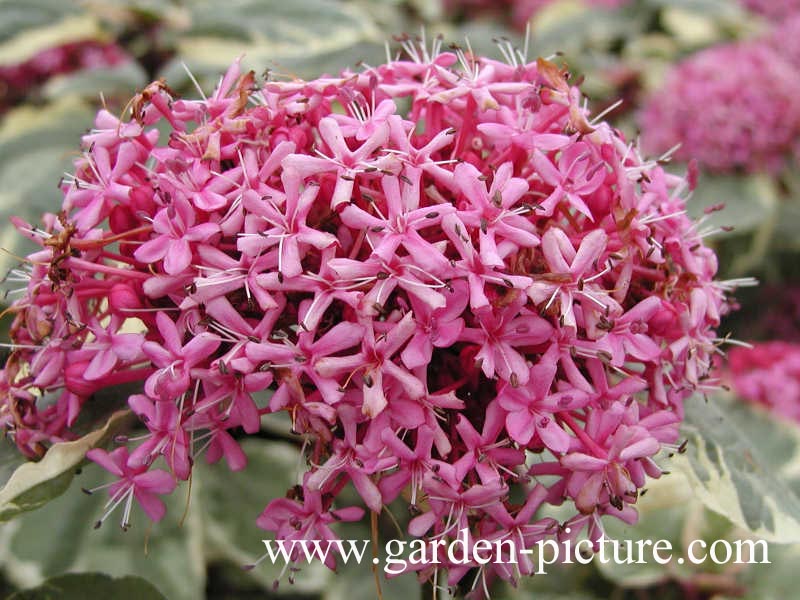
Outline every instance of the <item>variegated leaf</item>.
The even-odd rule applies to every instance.
[[[687,475],[698,497],[707,507],[729,518],[732,522],[757,536],[779,543],[800,543],[800,430],[792,424],[785,423],[721,393],[705,402],[699,397],[687,402],[683,434],[688,440],[687,453],[675,457],[673,465]]]

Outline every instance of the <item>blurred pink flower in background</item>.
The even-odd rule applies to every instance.
[[[794,13],[775,23],[765,35],[763,39],[765,44],[769,46],[783,59],[787,61],[795,67],[795,79],[800,75],[800,3],[798,3],[798,8]]]
[[[449,13],[459,13],[468,18],[473,18],[480,13],[502,12],[506,13],[510,10],[512,24],[519,30],[524,30],[529,20],[545,7],[555,4],[558,0],[446,0],[445,5]],[[607,8],[617,8],[630,3],[632,0],[584,0],[584,4],[588,7]]]
[[[651,153],[663,153],[680,143],[674,157],[684,161],[694,158],[706,169],[712,171],[733,171],[737,170],[778,172],[796,159],[800,132],[800,78],[796,67],[761,39],[718,46],[696,53],[672,68],[662,86],[650,94],[639,116],[643,149]]]
[[[800,345],[779,341],[755,343],[752,348],[735,348],[728,352],[727,375],[733,390],[739,397],[766,407],[778,415],[800,422]]]
[[[741,0],[742,4],[748,9],[769,19],[779,21],[787,17],[800,13],[800,0]]]
[[[52,77],[66,74],[85,69],[93,69],[118,65],[133,59],[117,44],[90,40],[85,40],[68,43],[43,50],[22,63],[0,66],[0,113],[30,94]]]

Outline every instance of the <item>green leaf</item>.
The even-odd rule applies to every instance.
[[[502,584],[491,590],[493,598],[501,598],[505,600],[595,600],[612,597],[609,590],[611,586],[603,580],[592,565],[574,564],[555,564],[547,567],[546,574],[534,575],[521,578],[516,588],[508,584]]]
[[[94,13],[100,15],[111,24],[117,26],[134,23],[143,23],[148,24],[159,23],[168,28],[181,28],[185,26],[187,18],[184,14],[188,12],[185,5],[192,2],[178,2],[174,0],[166,2],[162,0],[102,0],[90,5]],[[165,31],[166,35],[170,35],[170,31]]]
[[[776,220],[775,233],[778,244],[792,250],[800,250],[800,237],[796,234],[800,227],[800,170],[792,169],[782,173],[782,182],[786,187],[786,193],[779,204],[778,213]]]
[[[340,568],[322,596],[322,600],[372,600],[377,597],[376,584],[372,570],[371,555],[360,564],[351,563]],[[422,593],[421,586],[414,573],[408,573],[388,579],[384,575],[379,565],[379,575],[381,592],[384,599],[422,600]],[[369,530],[364,526],[362,536],[347,535],[347,539],[369,539]]]
[[[143,577],[154,584],[169,600],[195,600],[203,597],[205,588],[205,563],[203,559],[203,523],[202,508],[196,498],[192,498],[192,507],[183,525],[181,519],[186,506],[187,485],[164,498],[168,513],[162,521],[151,525],[144,513],[136,506],[131,519],[132,527],[124,533],[117,525],[121,516],[122,506],[97,529],[92,526],[104,513],[108,495],[104,489],[87,497],[74,484],[69,491],[36,512],[25,515],[5,526],[8,546],[3,553],[3,566],[6,577],[18,586],[37,585],[47,578],[66,572],[86,572],[101,571],[115,577],[134,575]],[[78,477],[80,487],[91,488],[109,482],[110,476],[95,464],[85,467]],[[116,595],[100,595],[99,598],[114,598]]]
[[[233,0],[223,3],[207,0],[199,0],[190,4],[191,26],[177,41],[177,55],[181,58],[167,66],[162,74],[174,85],[187,78],[179,65],[182,60],[199,79],[216,82],[220,72],[225,70],[236,57],[244,55],[243,67],[260,73],[267,68],[295,72],[302,76],[319,76],[321,68],[333,67],[337,72],[346,65],[340,59],[354,48],[364,50],[363,44],[368,45],[370,54],[382,46],[384,36],[365,11],[360,11],[351,5],[330,0],[307,0],[303,2],[285,2],[278,0]],[[331,66],[330,57],[337,57],[339,61]],[[356,58],[370,59],[370,55]]]
[[[0,491],[0,521],[6,521],[22,513],[39,508],[64,492],[72,480],[75,470],[84,460],[86,452],[107,442],[109,438],[130,415],[130,411],[118,411],[111,416],[102,428],[74,441],[54,444],[40,461],[26,463],[17,468]]]
[[[1,0],[0,11],[4,17],[0,21],[0,65],[16,64],[27,60],[43,50],[75,41],[102,38],[102,33],[97,19],[87,14],[70,0]]]
[[[505,600],[527,600],[531,599],[536,600],[600,600],[600,597],[593,595],[588,592],[576,591],[578,590],[565,592],[562,591],[540,592],[530,586],[524,584],[517,588],[505,587],[503,595],[493,595],[492,597],[502,598]],[[535,578],[526,578],[532,580]]]
[[[17,256],[23,256],[39,248],[16,231],[9,221],[9,216],[19,216],[36,226],[43,212],[57,213],[61,208],[62,196],[57,186],[64,171],[72,171],[72,160],[79,154],[80,136],[93,125],[93,113],[85,104],[75,97],[66,97],[53,104],[40,107],[22,107],[6,114],[0,127],[0,247]],[[0,275],[4,275],[16,262],[6,252],[0,252]]]
[[[399,576],[387,577],[386,569],[390,566],[387,559],[386,545],[390,539],[403,539],[402,535],[393,526],[380,532],[377,549],[372,544],[369,512],[361,522],[341,523],[337,532],[343,540],[353,540],[359,549],[366,548],[363,561],[359,564],[352,559],[347,562],[337,559],[337,570],[322,596],[322,600],[371,600],[378,597],[377,588],[373,567],[376,569],[382,595],[384,599],[422,600],[422,587],[414,572],[405,573]],[[347,505],[358,503],[360,499],[353,487],[349,486],[344,490],[342,504]],[[405,554],[393,548],[394,557]],[[379,562],[373,566],[373,559],[376,553]],[[364,545],[364,541],[370,542]]]
[[[783,546],[769,545],[769,556],[770,564],[750,564],[741,578],[741,582],[746,590],[744,594],[735,598],[738,600],[783,600],[797,596],[797,580],[798,564],[800,564],[800,545],[791,545]],[[714,600],[728,600],[728,596],[716,596]]]
[[[717,175],[719,176],[703,175],[692,195],[687,207],[693,217],[700,217],[706,208],[723,203],[726,208],[710,215],[706,223],[715,226],[735,226],[735,233],[749,232],[757,228],[774,214],[778,207],[777,194],[774,182],[767,175]]]
[[[137,91],[148,83],[146,71],[135,61],[128,61],[114,67],[91,68],[64,75],[51,78],[43,88],[43,94],[46,98],[54,100],[66,96],[74,95],[93,100],[99,98],[101,94],[106,98],[121,97],[126,99],[133,96]]]
[[[632,544],[633,558],[602,563],[597,555],[594,562],[602,574],[611,581],[623,587],[647,587],[665,583],[674,579],[690,580],[695,573],[707,573],[720,571],[721,567],[708,560],[697,566],[686,560],[689,543],[694,540],[703,540],[710,546],[714,541],[726,538],[734,529],[731,522],[705,509],[702,503],[693,496],[691,485],[680,470],[647,482],[647,494],[640,498],[636,505],[640,520],[631,526],[618,519],[606,517],[603,521],[607,538],[615,540],[626,550],[628,541]],[[659,550],[659,557],[672,556],[671,562],[663,565],[656,561],[652,551],[652,544],[661,540],[669,541],[671,547],[670,551]],[[613,556],[610,545],[606,556]],[[642,546],[641,558],[638,551],[640,542]],[[643,562],[637,562],[640,557]]]
[[[37,585],[47,577],[68,571],[103,571],[114,576],[139,575],[152,582],[171,600],[194,600],[204,595],[206,566],[213,563],[230,565],[239,575],[263,589],[271,589],[284,566],[264,561],[252,570],[243,571],[242,567],[255,561],[265,550],[262,540],[273,536],[257,528],[256,519],[270,499],[285,496],[287,489],[295,483],[299,453],[296,447],[287,443],[250,439],[242,441],[249,458],[249,468],[239,473],[230,472],[225,465],[207,465],[199,460],[195,466],[187,512],[188,485],[184,485],[164,499],[168,509],[165,519],[151,526],[143,513],[135,507],[130,531],[123,532],[116,525],[122,513],[110,516],[97,531],[91,527],[106,511],[107,492],[101,490],[87,497],[73,485],[69,491],[34,513],[22,516],[6,526],[0,541],[0,558],[7,577],[18,586]],[[294,584],[288,583],[288,573],[282,579],[277,593],[317,595],[331,585],[334,574],[321,564],[312,564],[293,574]],[[108,474],[91,464],[78,477],[81,487],[90,489],[108,482]],[[181,525],[183,512],[188,515]]]
[[[253,563],[266,550],[261,539],[273,539],[273,534],[259,529],[254,523],[270,500],[285,496],[288,489],[297,482],[296,476],[299,463],[299,453],[297,448],[288,443],[249,439],[240,442],[248,458],[248,466],[240,472],[231,472],[225,464],[208,465],[204,462],[196,464],[194,478],[197,499],[203,508],[204,535],[207,561],[226,560],[240,567]],[[289,585],[284,576],[277,590],[292,593],[319,593],[326,585],[331,574],[324,565],[316,563],[308,566],[303,565],[301,572],[294,574],[294,585]],[[249,576],[269,590],[280,575],[284,564],[271,564],[267,559],[248,572]]]
[[[7,600],[82,600],[86,598],[113,598],[117,600],[166,600],[165,596],[143,578],[128,576],[116,579],[101,573],[81,573],[64,575],[50,579],[36,588],[22,591],[12,594]]]
[[[708,508],[721,514],[756,536],[780,543],[800,543],[800,487],[797,482],[800,465],[800,430],[794,426],[774,419],[764,412],[719,393],[707,402],[697,398],[687,402],[683,434],[689,439],[687,452],[674,458],[674,466],[687,475],[697,496]]]
[[[0,442],[0,485],[4,485],[16,470],[19,467],[27,462],[25,458],[8,438],[4,436]]]
[[[669,33],[682,47],[697,48],[711,44],[723,37],[720,28],[720,23],[717,15],[698,12],[678,7],[666,7],[662,14],[661,20],[665,28]]]
[[[564,52],[571,65],[573,60],[580,60],[589,49],[609,51],[619,41],[631,37],[638,32],[643,32],[647,24],[648,16],[644,11],[622,10],[612,10],[587,6],[586,3],[575,0],[567,0],[548,5],[536,14],[533,20],[532,52],[530,56],[548,56],[557,51]]]
[[[743,12],[742,8],[737,3],[726,0],[646,0],[645,4],[651,5],[656,8],[674,8],[719,17],[717,18],[727,17],[731,18],[741,16]]]

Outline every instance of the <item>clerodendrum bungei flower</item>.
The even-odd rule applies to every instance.
[[[162,472],[186,481],[199,454],[239,470],[246,462],[236,439],[257,432],[263,414],[285,410],[295,432],[305,434],[308,471],[285,498],[269,499],[258,524],[284,538],[330,538],[335,520],[355,520],[396,500],[409,503],[411,535],[442,540],[467,527],[472,540],[512,537],[527,544],[562,533],[554,520],[536,515],[541,505],[567,503],[576,509],[568,526],[599,537],[602,514],[634,521],[638,488],[661,472],[653,458],[662,445],[675,443],[686,397],[705,383],[728,285],[715,282],[716,255],[702,243],[704,232],[684,212],[688,182],[647,161],[607,123],[589,121],[578,89],[569,85],[566,72],[544,59],[527,65],[510,51],[507,63],[408,44],[410,59],[312,81],[269,81],[260,86],[235,62],[207,100],[179,100],[161,83],[152,84],[133,100],[130,120],[100,111],[71,179],[63,183],[63,208],[39,229],[17,220],[18,229],[41,245],[22,270],[28,284],[14,305],[13,352],[4,371],[3,423],[23,453],[39,457],[50,443],[75,437],[72,425],[95,391],[137,381],[143,385],[128,401],[150,433],[109,454],[94,452],[90,457],[122,479],[114,489],[117,501],[139,500],[153,519],[163,514],[157,495],[171,491]],[[488,565],[485,572],[513,579],[532,570],[528,560],[516,570]],[[339,506],[337,496],[351,482],[364,507]],[[269,406],[260,409],[250,395],[272,389]],[[450,571],[451,584],[467,572],[461,564]],[[162,471],[148,479],[145,475],[157,462]]]

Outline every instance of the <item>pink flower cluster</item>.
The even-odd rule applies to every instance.
[[[726,371],[723,377],[729,381],[734,392],[741,398],[766,407],[777,415],[800,422],[800,345],[779,341],[755,343],[752,348],[735,348],[728,352]]]
[[[664,152],[681,143],[675,155],[680,160],[696,159],[705,168],[712,171],[733,171],[737,170],[777,172],[796,159],[800,132],[800,80],[797,76],[797,68],[766,42],[756,40],[716,46],[693,55],[672,69],[663,85],[651,94],[640,115],[643,148],[649,152]]]
[[[541,10],[554,3],[558,0],[446,0],[445,5],[449,13],[462,13],[465,17],[473,18],[478,13],[504,11],[507,15],[510,9],[510,20],[517,29],[524,30],[529,20],[534,17]],[[631,0],[583,0],[588,7],[594,7],[611,9],[620,7],[629,4]]]
[[[109,454],[97,449],[89,455],[121,479],[112,490],[112,506],[137,498],[153,519],[164,513],[156,496],[171,489],[161,471],[147,471],[159,459],[175,480],[186,480],[199,456],[241,470],[247,460],[236,440],[258,431],[263,414],[284,411],[303,438],[307,470],[285,498],[271,499],[257,523],[284,539],[330,539],[332,522],[362,519],[363,508],[337,506],[338,495],[351,485],[373,513],[398,500],[412,512],[409,534],[435,542],[468,527],[472,541],[513,537],[522,545],[565,533],[553,519],[536,516],[541,505],[568,503],[576,509],[568,524],[574,537],[588,526],[591,536],[600,536],[600,516],[608,514],[633,522],[639,487],[662,473],[653,456],[676,441],[685,397],[704,387],[729,284],[713,281],[718,261],[684,208],[688,182],[645,160],[609,124],[589,122],[578,88],[569,85],[567,73],[546,60],[528,64],[510,52],[511,64],[405,43],[410,58],[314,81],[269,81],[260,87],[234,63],[212,95],[201,100],[179,100],[161,83],[153,83],[134,99],[130,121],[101,110],[71,179],[63,182],[63,211],[46,217],[43,229],[18,221],[18,229],[42,246],[15,275],[26,284],[14,306],[13,351],[3,374],[2,422],[21,450],[34,457],[55,441],[70,438],[77,418],[99,390],[138,381],[143,387],[127,401],[148,432]],[[529,555],[520,555],[519,572],[498,564],[484,567],[507,579],[533,572]],[[273,389],[268,407],[259,408],[251,394]],[[452,584],[474,565],[458,564],[449,571]]]
[[[749,10],[776,22],[800,13],[800,0],[742,0],[742,5]]]
[[[72,42],[43,50],[24,62],[0,67],[0,112],[22,100],[36,88],[44,83],[53,76],[70,73],[79,70],[114,66],[131,59],[119,46],[91,40]]]

